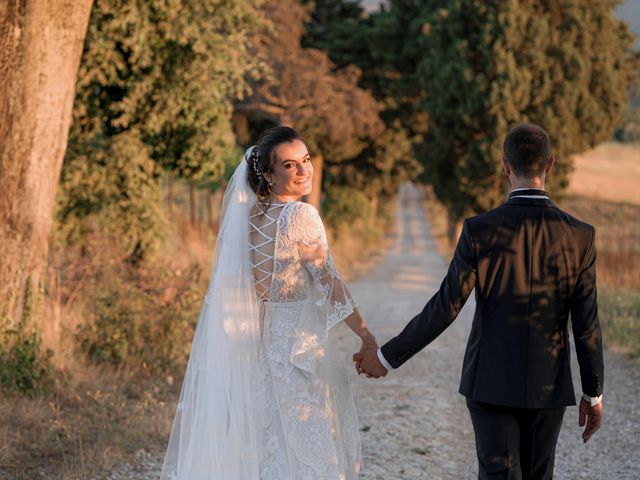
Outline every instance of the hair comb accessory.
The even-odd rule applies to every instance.
[[[252,148],[251,157],[253,165],[253,168],[256,174],[259,175],[261,174],[261,171],[258,166],[259,158],[258,152],[257,151],[257,147]]]

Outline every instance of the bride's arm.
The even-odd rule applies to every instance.
[[[367,326],[357,307],[356,307],[351,315],[350,315],[344,320],[347,325],[362,341],[362,348],[369,348],[373,347],[378,348],[377,342],[373,334],[369,331]]]
[[[311,205],[301,204],[300,221],[301,233],[298,243],[299,252],[306,268],[323,290],[334,317],[334,322],[343,320],[352,331],[362,340],[363,346],[377,347],[376,339],[369,330],[348,288],[340,276],[328,247],[326,235],[322,222],[316,210]]]

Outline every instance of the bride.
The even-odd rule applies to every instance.
[[[299,200],[311,192],[313,169],[307,148],[298,133],[289,127],[277,127],[264,131],[256,145],[248,149],[228,185],[222,205],[221,224],[214,254],[211,282],[203,302],[160,480],[350,480],[358,478],[360,463],[359,426],[349,384],[332,341],[338,328],[345,324],[362,339],[362,348],[378,347],[339,274],[329,251],[323,224],[315,208]]]

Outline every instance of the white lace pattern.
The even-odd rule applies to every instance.
[[[328,249],[326,235],[318,213],[311,205],[292,201],[279,212],[273,250],[273,267],[268,299],[263,294],[263,339],[264,387],[266,418],[260,474],[260,480],[355,480],[358,476],[360,460],[360,443],[357,417],[347,378],[331,342],[333,330],[355,310],[355,301],[341,279]],[[255,283],[265,276],[263,271]]]

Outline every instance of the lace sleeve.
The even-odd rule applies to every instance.
[[[340,276],[328,247],[324,226],[316,209],[309,204],[297,203],[292,210],[291,223],[295,227],[290,230],[291,240],[297,247],[302,263],[312,280],[308,293],[314,301],[310,303],[314,310],[306,312],[299,326],[291,359],[294,364],[311,374],[315,373],[316,360],[324,355],[324,345],[328,340],[331,329],[353,313],[357,306],[350,292]]]
[[[298,224],[303,227],[299,230],[300,236],[297,240],[298,250],[304,266],[313,279],[315,289],[319,295],[316,303],[327,308],[328,326],[330,328],[340,322],[353,313],[356,303],[346,285],[343,281],[337,269],[333,258],[329,250],[325,230],[319,214],[313,206],[301,203],[297,213],[299,219]]]

